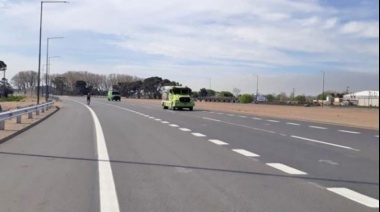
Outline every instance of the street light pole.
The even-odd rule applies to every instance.
[[[256,101],[258,101],[259,89],[259,75],[255,75],[255,73],[254,76],[256,76],[257,80],[256,94]]]
[[[325,92],[325,76],[326,72],[325,71],[321,71],[323,74],[323,85],[322,100],[322,109],[324,106]]]
[[[68,3],[68,1],[41,1],[40,16],[40,24],[39,41],[39,54],[38,69],[38,73],[37,98],[37,104],[40,104],[40,93],[41,75],[41,52],[42,34],[42,30],[43,12],[43,4],[46,3]]]
[[[49,67],[47,71],[48,80],[47,81],[48,86],[50,87],[50,79],[51,65],[51,59],[54,58],[58,58],[61,56],[51,56],[53,57],[49,57],[48,63],[48,67]],[[49,95],[49,92],[48,93]]]
[[[211,91],[212,87],[212,78],[207,78],[209,81],[209,88]]]
[[[45,81],[46,86],[45,91],[45,99],[47,103],[49,96],[49,90],[47,84],[48,86],[48,72],[50,67],[49,54],[49,44],[50,40],[57,39],[62,39],[65,37],[49,37],[51,38],[47,38],[47,42],[46,59],[46,65],[47,63],[46,72],[45,79],[46,83]]]

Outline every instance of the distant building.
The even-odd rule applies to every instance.
[[[343,100],[352,103],[352,104],[364,107],[371,107],[369,106],[375,107],[379,107],[379,91],[375,91],[367,90],[368,91],[363,91],[344,95]]]

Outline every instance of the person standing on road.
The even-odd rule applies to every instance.
[[[91,93],[88,93],[87,96],[87,104],[90,105],[91,99]]]

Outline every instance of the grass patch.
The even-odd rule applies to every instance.
[[[24,100],[26,98],[23,96],[11,96],[7,98],[0,98],[0,102],[19,102]]]

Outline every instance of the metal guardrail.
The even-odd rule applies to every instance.
[[[33,114],[35,111],[36,115],[39,115],[40,114],[40,110],[43,114],[46,110],[47,111],[53,107],[54,103],[55,102],[48,102],[48,103],[32,106],[20,109],[4,112],[0,113],[0,130],[4,130],[5,128],[5,121],[16,117],[17,119],[17,123],[21,123],[22,117],[22,115],[24,115],[28,114],[28,118],[31,119],[33,118]]]

